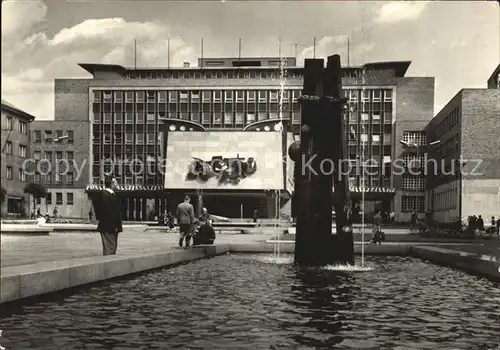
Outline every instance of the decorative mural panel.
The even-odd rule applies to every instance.
[[[283,190],[284,182],[281,133],[275,132],[170,132],[168,136],[165,179],[165,189],[223,189],[246,190]]]

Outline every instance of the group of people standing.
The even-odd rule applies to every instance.
[[[102,193],[99,203],[99,208],[96,208],[98,223],[97,231],[100,233],[103,247],[103,255],[112,255],[116,254],[118,238],[118,234],[123,232],[120,200],[116,195],[115,190],[118,184],[115,178],[111,177],[106,177],[104,183],[105,189]],[[180,230],[179,246],[181,247],[185,244],[186,248],[190,246],[191,240],[193,237],[193,245],[206,244],[213,244],[215,237],[215,232],[212,226],[212,221],[206,208],[203,208],[202,213],[199,219],[195,218],[193,205],[190,202],[190,197],[186,195],[184,201],[177,206],[177,220]]]
[[[491,217],[491,224],[489,228],[485,230],[485,226],[484,221],[481,215],[477,216],[473,215],[468,217],[468,229],[474,232],[478,231],[481,232],[485,231],[485,232],[493,234],[495,233],[500,234],[500,219],[495,220],[494,216]]]

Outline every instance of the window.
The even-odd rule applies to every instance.
[[[222,117],[220,112],[216,112],[215,114],[214,112],[214,118],[213,123],[216,124],[221,124],[222,120]]]
[[[273,91],[275,90],[271,91],[270,92],[270,101],[273,102],[277,102],[278,100],[278,91]]]
[[[69,160],[73,160],[74,158],[74,152],[72,151],[67,151],[67,159]]]
[[[167,100],[167,91],[159,91],[158,94],[158,102],[165,103]]]
[[[123,91],[115,91],[114,94],[114,101],[117,102],[122,102],[123,98]]]
[[[147,133],[147,144],[155,144],[155,138],[156,140],[155,134],[156,133]]]
[[[53,161],[52,152],[50,151],[45,151],[44,155],[45,159],[51,162]]]
[[[142,113],[136,113],[136,123],[139,124],[143,124],[144,122],[144,114]]]
[[[219,102],[221,101],[222,97],[222,91],[218,90],[215,90],[213,93],[213,100]]]
[[[144,91],[137,91],[136,94],[136,102],[141,103],[143,103],[145,99],[145,95]]]
[[[392,90],[384,90],[384,101],[387,102],[391,102],[392,100]]]
[[[407,166],[411,168],[419,168],[423,166],[424,164],[424,157],[426,157],[422,154],[418,154],[412,153],[409,154],[407,153],[405,154],[404,155],[404,162],[405,166]]]
[[[133,185],[133,180],[131,176],[127,176],[126,178],[125,176],[125,185]]]
[[[12,130],[13,128],[13,118],[9,116],[8,115],[6,121],[7,121],[6,125],[6,129],[8,130]]]
[[[133,144],[133,134],[131,133],[125,133],[125,143],[128,144]]]
[[[41,204],[41,198],[36,198],[36,204],[39,205]]]
[[[74,142],[74,134],[73,130],[68,130],[66,131],[67,139],[67,143],[69,144],[73,144]]]
[[[142,133],[137,133],[136,136],[136,144],[144,144],[144,134]]]
[[[199,91],[191,91],[191,101],[199,101],[200,95]]]
[[[236,101],[239,102],[243,102],[244,98],[244,91],[242,90],[237,90],[236,93]]]
[[[40,130],[36,130],[35,132],[34,130],[34,142],[36,143],[40,143],[41,141],[41,132]]]
[[[361,121],[364,122],[368,122],[369,120],[369,114],[367,113],[361,113]]]
[[[41,181],[41,174],[38,172],[36,172],[35,175],[35,181],[36,183],[40,183]]]
[[[19,145],[19,157],[24,158],[26,158],[27,154],[27,147],[24,145]]]
[[[228,125],[232,125],[233,121],[233,115],[230,111],[229,113],[224,113],[224,124]]]
[[[20,133],[25,134],[27,134],[27,124],[26,122],[20,121],[19,124],[19,129]]]
[[[8,154],[12,154],[12,142],[8,141],[7,140],[5,147],[5,153]]]
[[[110,113],[103,113],[103,123],[106,124],[111,124],[112,120],[112,114]]]
[[[41,158],[41,151],[34,151],[33,154],[34,160],[40,160]]]
[[[48,142],[52,141],[52,131],[50,130],[46,130],[45,133],[45,141],[49,141]]]
[[[125,94],[125,101],[128,103],[133,103],[134,101],[134,92],[132,91],[126,91]]]
[[[144,184],[144,177],[140,176],[136,176],[136,185],[139,185],[140,186]]]
[[[150,124],[155,124],[156,118],[154,113],[148,113],[147,116],[147,123]]]
[[[203,102],[210,102],[210,100],[211,96],[210,91],[202,91],[202,98]]]
[[[147,91],[147,102],[155,102],[155,91]]]
[[[188,100],[188,91],[180,91],[179,96],[180,102],[187,102]]]
[[[256,92],[254,90],[251,90],[247,91],[247,101],[251,102],[255,101],[256,96]]]
[[[256,121],[256,117],[255,113],[247,113],[247,124],[251,124],[255,122]]]
[[[207,112],[203,112],[202,115],[202,124],[210,124],[210,120],[211,114]]]
[[[244,121],[244,114],[242,113],[236,113],[235,118],[235,123],[238,125],[243,125]]]
[[[12,180],[13,176],[12,172],[12,168],[11,166],[7,166],[6,169],[6,177],[8,180]]]
[[[263,90],[259,90],[258,92],[258,96],[259,102],[266,102],[267,100],[267,91]]]
[[[380,141],[380,135],[372,135],[372,142],[375,143],[379,143]]]
[[[112,142],[111,135],[107,133],[105,133],[104,135],[103,133],[104,144],[111,144]]]
[[[60,184],[62,182],[61,175],[61,174],[56,172],[55,177],[55,182],[56,184]]]
[[[361,142],[368,142],[368,134],[361,134],[361,138],[360,136]]]
[[[114,113],[114,124],[122,124],[123,119],[122,117],[122,113],[118,112],[116,113]]]
[[[426,143],[426,135],[424,131],[404,131],[402,140],[406,143],[412,146],[424,146]]]
[[[376,90],[373,90],[373,102],[379,102],[381,101],[382,91],[378,89],[374,89]]]
[[[404,212],[415,212],[420,213],[424,212],[425,206],[425,196],[402,196],[401,211]]]
[[[51,172],[48,172],[45,176],[45,181],[47,184],[51,184],[52,180],[52,176]]]
[[[361,101],[364,102],[369,102],[370,98],[370,90],[366,90],[365,89],[361,90]]]
[[[47,192],[46,197],[46,203],[47,205],[51,205],[52,203],[52,194],[51,192]]]
[[[299,97],[301,96],[301,91],[299,90],[293,90],[292,93],[292,100],[293,102],[297,102]]]
[[[381,120],[380,114],[376,113],[375,113],[371,115],[373,116],[372,117],[373,123],[380,123],[380,118]]]
[[[74,182],[74,174],[72,172],[68,172],[66,175],[66,183],[69,184],[73,184]]]
[[[19,180],[23,182],[27,181],[26,180],[26,174],[24,170],[25,169],[20,168],[19,171]]]
[[[177,93],[179,92],[175,91],[170,91],[168,92],[169,96],[169,102],[176,102],[177,100]]]
[[[128,124],[134,124],[134,114],[132,113],[125,113],[125,123]]]
[[[112,94],[111,91],[104,91],[103,94],[103,98],[104,102],[111,102],[112,98]]]
[[[63,196],[61,192],[57,192],[56,195],[56,205],[62,205],[63,203]]]
[[[93,91],[93,101],[94,103],[102,101],[101,100],[101,92],[99,91]]]
[[[228,101],[232,101],[233,99],[233,91],[231,90],[227,91],[225,91],[225,100]]]
[[[426,188],[426,179],[421,177],[413,176],[404,176],[403,179],[402,189],[404,190],[413,191],[424,191]]]

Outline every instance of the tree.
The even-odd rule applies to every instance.
[[[40,184],[36,183],[30,183],[26,185],[24,189],[24,193],[26,193],[32,195],[33,199],[33,211],[37,210],[36,209],[36,199],[41,198],[45,198],[47,194],[45,187]]]

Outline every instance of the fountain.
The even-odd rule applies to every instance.
[[[319,266],[345,264],[354,265],[354,254],[351,217],[351,204],[346,171],[343,160],[345,156],[345,142],[343,112],[346,101],[342,96],[340,55],[329,56],[325,71],[323,59],[306,59],[304,76],[300,140],[289,148],[289,154],[295,165],[295,193],[294,197],[297,219],[295,254],[295,262],[299,264]],[[336,234],[332,235],[332,221],[331,208],[335,202],[336,216]],[[323,169],[326,162],[332,169]],[[335,196],[332,195],[332,188],[335,188]]]

